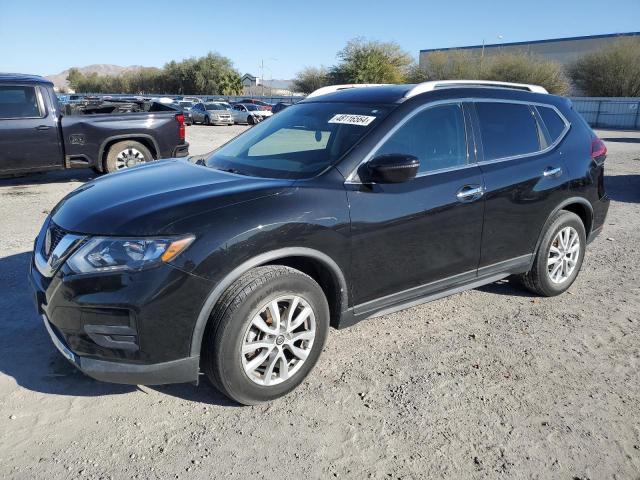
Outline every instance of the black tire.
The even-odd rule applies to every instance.
[[[254,125],[256,123],[254,117],[251,115],[247,117],[247,124],[252,125]]]
[[[210,120],[209,116],[205,116],[204,119],[204,125],[209,126],[210,124]]]
[[[127,149],[136,149],[142,156],[141,163],[153,160],[153,155],[146,146],[139,142],[131,140],[123,140],[125,141],[118,142],[112,145],[109,149],[106,156],[104,164],[104,169],[105,173],[111,173],[118,170],[118,162],[117,158],[120,153]]]
[[[582,265],[584,257],[586,245],[586,234],[584,225],[580,217],[573,213],[565,210],[559,210],[550,221],[541,241],[535,256],[534,262],[531,270],[520,277],[520,280],[527,289],[536,294],[549,297],[558,295],[566,291],[573,283],[577,277]],[[553,243],[558,232],[567,227],[572,227],[578,234],[580,245],[579,253],[575,267],[570,275],[560,283],[556,283],[551,280],[548,268],[548,262],[550,250]]]
[[[329,308],[323,290],[311,277],[295,269],[284,266],[263,266],[251,270],[243,275],[228,288],[222,296],[213,311],[203,340],[202,351],[202,367],[208,379],[219,391],[240,404],[252,405],[273,400],[290,392],[302,382],[316,363],[325,343],[329,325]],[[312,309],[315,315],[315,337],[307,358],[296,373],[286,380],[271,386],[260,385],[251,380],[243,367],[241,349],[252,320],[265,305],[275,298],[292,294],[302,297]]]

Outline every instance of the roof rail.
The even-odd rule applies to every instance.
[[[341,85],[334,85],[322,87],[316,90],[309,94],[306,98],[310,98],[335,92],[341,90],[354,88],[367,87],[383,86],[389,84],[343,84]]]
[[[469,86],[470,87],[490,87],[514,89],[547,94],[548,92],[544,87],[537,85],[506,82],[482,80],[441,80],[437,81],[430,81],[421,83],[416,85],[404,95],[406,99],[420,94],[442,88],[449,88]]]

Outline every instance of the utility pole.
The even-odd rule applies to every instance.
[[[261,88],[262,96],[264,96],[264,59],[261,59],[261,76],[260,80],[261,84]]]

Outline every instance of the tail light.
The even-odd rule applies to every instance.
[[[591,146],[591,157],[599,163],[604,162],[607,152],[606,146],[600,138],[596,137],[592,139]]]
[[[175,118],[178,124],[178,129],[179,137],[181,140],[185,140],[185,124],[184,122],[185,118],[183,113],[175,114]]]

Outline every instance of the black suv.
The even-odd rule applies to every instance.
[[[587,244],[601,231],[609,203],[603,187],[604,145],[565,98],[530,91],[524,86],[443,85],[431,84],[354,87],[311,96],[252,128],[210,154],[189,159],[154,162],[91,181],[68,195],[51,213],[36,240],[30,276],[44,323],[58,349],[83,372],[97,379],[121,383],[154,384],[197,381],[201,369],[219,390],[240,403],[253,404],[282,396],[300,384],[317,361],[331,325],[340,327],[514,275],[533,291],[546,297],[562,293],[573,283],[580,269]]]

